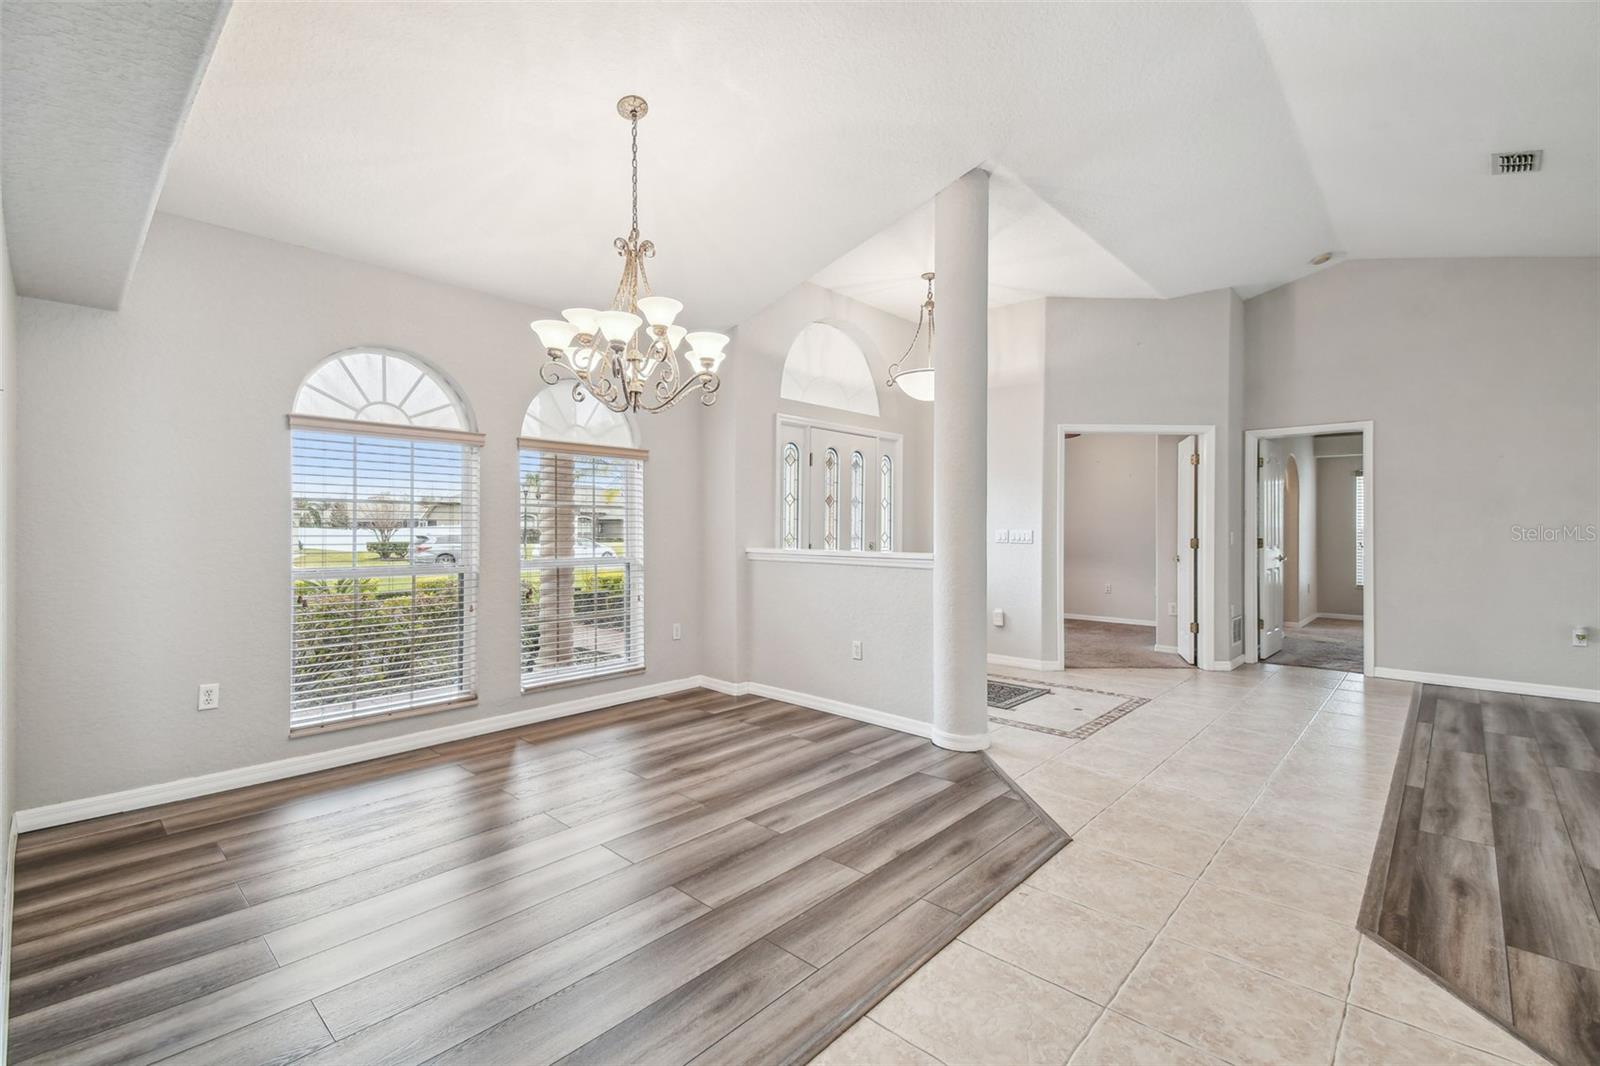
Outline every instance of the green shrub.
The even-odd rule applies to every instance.
[[[366,542],[366,550],[373,553],[381,559],[401,559],[407,557],[410,545],[405,542],[383,541]]]

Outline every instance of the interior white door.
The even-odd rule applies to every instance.
[[[809,473],[808,548],[820,550],[868,550],[869,545],[875,545],[878,531],[879,442],[874,436],[811,426],[808,433]]]
[[[1197,552],[1194,546],[1197,536],[1196,491],[1198,472],[1197,438],[1189,435],[1180,441],[1177,448],[1176,563],[1175,601],[1177,605],[1177,647],[1182,658],[1191,665],[1196,663],[1197,628],[1195,587]]]
[[[1259,574],[1258,597],[1260,644],[1258,657],[1265,659],[1282,649],[1284,635],[1284,601],[1285,455],[1282,443],[1268,438],[1258,441],[1258,506],[1260,526],[1258,545]]]

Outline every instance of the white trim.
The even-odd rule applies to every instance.
[[[1600,703],[1600,689],[1592,689],[1499,679],[1485,678],[1383,667],[1379,667],[1371,671],[1372,676],[1403,681],[1526,695]]]
[[[1168,645],[1156,644],[1152,646],[1152,650],[1162,653],[1168,653],[1176,655],[1181,655],[1179,647],[1175,645]]]
[[[953,751],[970,752],[986,750],[991,742],[989,734],[956,734],[933,730],[930,737],[933,743],[939,747]]]
[[[703,675],[693,679],[698,686],[733,696],[754,695],[845,717],[929,739],[933,732],[931,723],[875,709],[756,682],[731,682]]]
[[[1019,668],[1040,671],[1052,671],[1058,668],[1054,661],[1031,659],[993,654],[987,654],[987,664],[993,666]]]
[[[1094,424],[1057,423],[1056,428],[1055,513],[1055,602],[1057,615],[1065,618],[1065,539],[1062,534],[1065,520],[1066,433],[1105,433],[1195,436],[1202,474],[1197,491],[1197,534],[1201,541],[1199,590],[1194,617],[1202,623],[1200,633],[1204,646],[1195,648],[1197,665],[1202,669],[1233,669],[1215,656],[1232,652],[1231,630],[1224,641],[1215,624],[1217,596],[1217,547],[1208,545],[1215,534],[1218,503],[1216,496],[1216,463],[1220,462],[1216,425]],[[1056,669],[1066,669],[1066,644],[1064,627],[1058,627]]]
[[[746,549],[746,557],[752,561],[850,565],[932,570],[934,557],[929,553],[862,551],[790,550],[751,547]]]
[[[1364,615],[1356,614],[1346,614],[1319,612],[1308,619],[1306,624],[1317,619],[1345,620],[1364,621]]]
[[[1136,619],[1111,616],[1105,616],[1071,613],[1064,613],[1061,618],[1065,621],[1074,620],[1126,625],[1150,628],[1156,628],[1157,622],[1153,619]]]
[[[1374,423],[1370,420],[1319,425],[1246,430],[1245,434],[1243,479],[1245,514],[1243,546],[1245,661],[1259,662],[1259,560],[1250,544],[1259,528],[1258,515],[1259,478],[1255,462],[1260,440],[1298,436],[1361,432],[1362,436],[1362,463],[1366,521],[1364,557],[1365,581],[1363,588],[1363,674],[1380,677],[1375,668],[1376,627],[1375,606],[1376,545],[1374,495]],[[1336,618],[1341,616],[1323,613],[1320,617]]]
[[[572,715],[699,687],[704,678],[688,677],[564,701],[374,741],[151,785],[16,811],[15,820],[16,832],[25,832],[203,796],[328,769]]]
[[[10,1016],[9,1009],[14,901],[15,856],[19,832],[17,817],[14,813],[9,826],[9,839],[7,845],[3,910],[3,938],[0,942],[0,993],[4,997],[0,1004],[0,1066],[4,1066],[8,1057]]]

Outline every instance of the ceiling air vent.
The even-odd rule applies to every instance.
[[[1517,152],[1495,153],[1492,158],[1494,174],[1528,173],[1541,170],[1543,150]]]

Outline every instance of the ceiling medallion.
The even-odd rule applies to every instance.
[[[898,387],[910,398],[926,402],[934,401],[934,384],[933,349],[935,332],[933,283],[936,274],[930,272],[921,275],[928,283],[926,296],[920,308],[917,329],[905,353],[890,367],[887,384],[891,388]],[[927,331],[927,366],[901,369],[902,364],[910,358],[923,329],[924,318]]]
[[[530,324],[550,357],[540,367],[540,376],[548,385],[572,379],[574,400],[582,401],[588,394],[613,411],[656,412],[670,408],[689,392],[700,389],[702,404],[712,405],[721,383],[717,373],[730,338],[715,332],[689,332],[674,323],[683,306],[678,300],[652,294],[644,263],[656,253],[654,243],[640,238],[638,202],[638,122],[649,112],[646,100],[630,94],[618,101],[617,110],[632,126],[632,223],[628,234],[613,241],[618,254],[624,261],[620,282],[607,310],[574,308],[563,311],[564,320],[539,320]],[[675,356],[684,341],[689,349],[682,354],[688,369],[686,378],[679,370]]]

